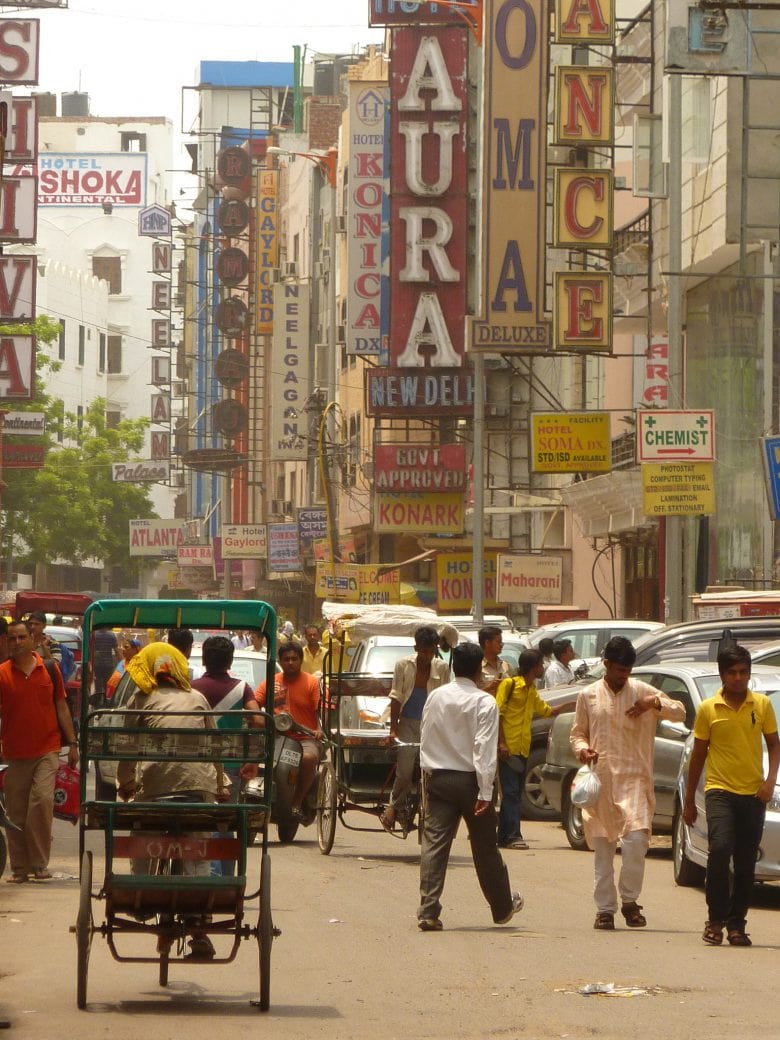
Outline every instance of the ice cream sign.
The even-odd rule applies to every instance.
[[[39,154],[38,164],[39,174],[39,205],[101,206],[108,204],[119,206],[145,206],[146,199],[147,156],[139,153],[44,153]]]

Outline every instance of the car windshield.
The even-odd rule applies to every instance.
[[[373,674],[393,673],[397,661],[414,653],[414,648],[407,645],[384,645],[370,648],[367,654],[361,670]]]
[[[257,653],[253,655],[235,656],[229,672],[238,679],[242,679],[251,686],[253,690],[266,678],[266,671],[267,659],[265,655]],[[201,677],[205,672],[201,651],[193,651],[189,659],[189,663],[194,679]]]
[[[755,673],[751,676],[750,687],[753,691],[769,694],[776,712],[780,701],[776,702],[776,698],[780,697],[780,672],[773,675],[759,675]],[[697,677],[695,681],[702,699],[712,696],[720,689],[722,684],[718,673]]]

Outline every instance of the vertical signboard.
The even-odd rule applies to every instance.
[[[8,84],[33,86],[38,84],[39,70],[39,37],[40,23],[38,19],[1,19],[0,24],[0,82]]]
[[[270,459],[274,461],[306,460],[308,456],[308,418],[304,409],[310,393],[309,362],[309,287],[306,283],[285,281],[274,285],[274,307],[276,318],[273,331],[270,373]]]
[[[391,58],[391,321],[389,350],[391,367],[457,367],[463,365],[468,206],[466,130],[468,111],[468,30],[459,28],[407,27],[394,29]]]
[[[546,202],[546,139],[548,82],[547,5],[540,0],[485,0],[483,124],[485,128],[481,222],[483,253],[481,288],[482,314],[470,322],[470,349],[507,353],[531,353],[548,348],[550,329],[544,318]]]
[[[380,352],[381,324],[383,206],[389,187],[385,159],[385,115],[389,94],[386,85],[361,82],[350,83],[350,155],[346,221],[347,239],[347,297],[346,350],[348,354],[377,356]]]
[[[277,214],[278,174],[276,170],[261,169],[258,174],[257,196],[256,267],[256,311],[257,333],[261,335],[271,335],[274,327],[274,282],[273,273],[278,267],[278,219]]]

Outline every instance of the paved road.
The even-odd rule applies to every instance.
[[[76,829],[57,822],[52,867],[60,877],[44,885],[0,886],[0,1005],[12,1020],[13,1036],[25,1040],[158,1037],[214,1040],[216,1028],[233,1036],[283,1035],[285,1039],[392,1040],[580,1038],[696,1040],[771,1038],[779,1035],[773,990],[780,944],[780,889],[764,888],[749,923],[755,944],[751,950],[704,947],[699,937],[704,916],[702,892],[674,888],[668,850],[652,851],[643,901],[650,925],[645,931],[592,931],[591,855],[570,850],[561,829],[551,824],[528,824],[531,851],[508,853],[511,876],[526,898],[526,908],[511,927],[493,928],[475,879],[465,838],[458,837],[445,893],[442,934],[421,934],[416,930],[417,846],[384,835],[348,832],[339,824],[332,856],[321,857],[310,828],[294,846],[272,845],[274,918],[283,933],[274,945],[271,1013],[262,1015],[248,1005],[258,986],[257,947],[245,941],[233,965],[172,967],[169,990],[158,988],[154,967],[116,964],[100,936],[92,944],[88,1012],[75,1009],[75,939],[67,932],[77,907]],[[649,994],[618,999],[579,995],[578,988],[593,981],[649,989]]]

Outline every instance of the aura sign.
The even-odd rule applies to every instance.
[[[468,207],[466,132],[468,109],[467,30],[458,28],[401,28],[393,29],[391,68],[391,296],[390,367],[454,367],[463,365]]]

